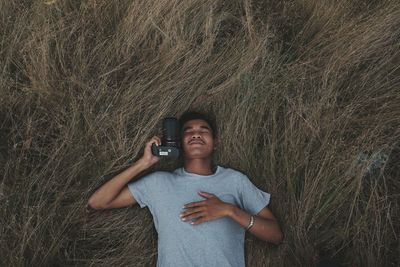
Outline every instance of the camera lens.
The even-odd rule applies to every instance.
[[[169,146],[178,147],[180,142],[179,125],[179,123],[177,119],[172,117],[168,117],[163,120],[163,130],[162,128],[163,135],[163,144],[165,144],[165,146]]]

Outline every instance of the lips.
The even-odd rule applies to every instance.
[[[203,146],[204,142],[200,140],[193,140],[188,143],[190,144],[202,144]]]

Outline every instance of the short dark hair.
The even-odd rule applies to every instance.
[[[183,125],[187,122],[191,120],[200,119],[206,121],[209,125],[211,127],[213,138],[217,138],[217,130],[215,117],[212,114],[203,112],[195,111],[186,111],[181,115],[179,119],[180,127],[180,132],[182,132]]]

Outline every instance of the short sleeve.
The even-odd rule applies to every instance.
[[[129,183],[128,184],[128,188],[131,193],[141,208],[147,207],[149,204],[150,199],[151,201],[151,193],[150,191],[151,187],[149,184],[151,177],[152,176],[148,175],[138,179]]]
[[[270,194],[261,190],[254,185],[249,179],[246,175],[241,175],[240,185],[239,187],[240,189],[239,196],[242,208],[251,214],[254,215],[258,214],[263,208],[269,204],[270,200]]]

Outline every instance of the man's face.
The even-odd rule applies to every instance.
[[[193,159],[196,158],[204,158],[211,157],[215,147],[212,130],[208,123],[201,119],[195,119],[186,122],[182,128],[182,148],[184,153],[184,157]]]

